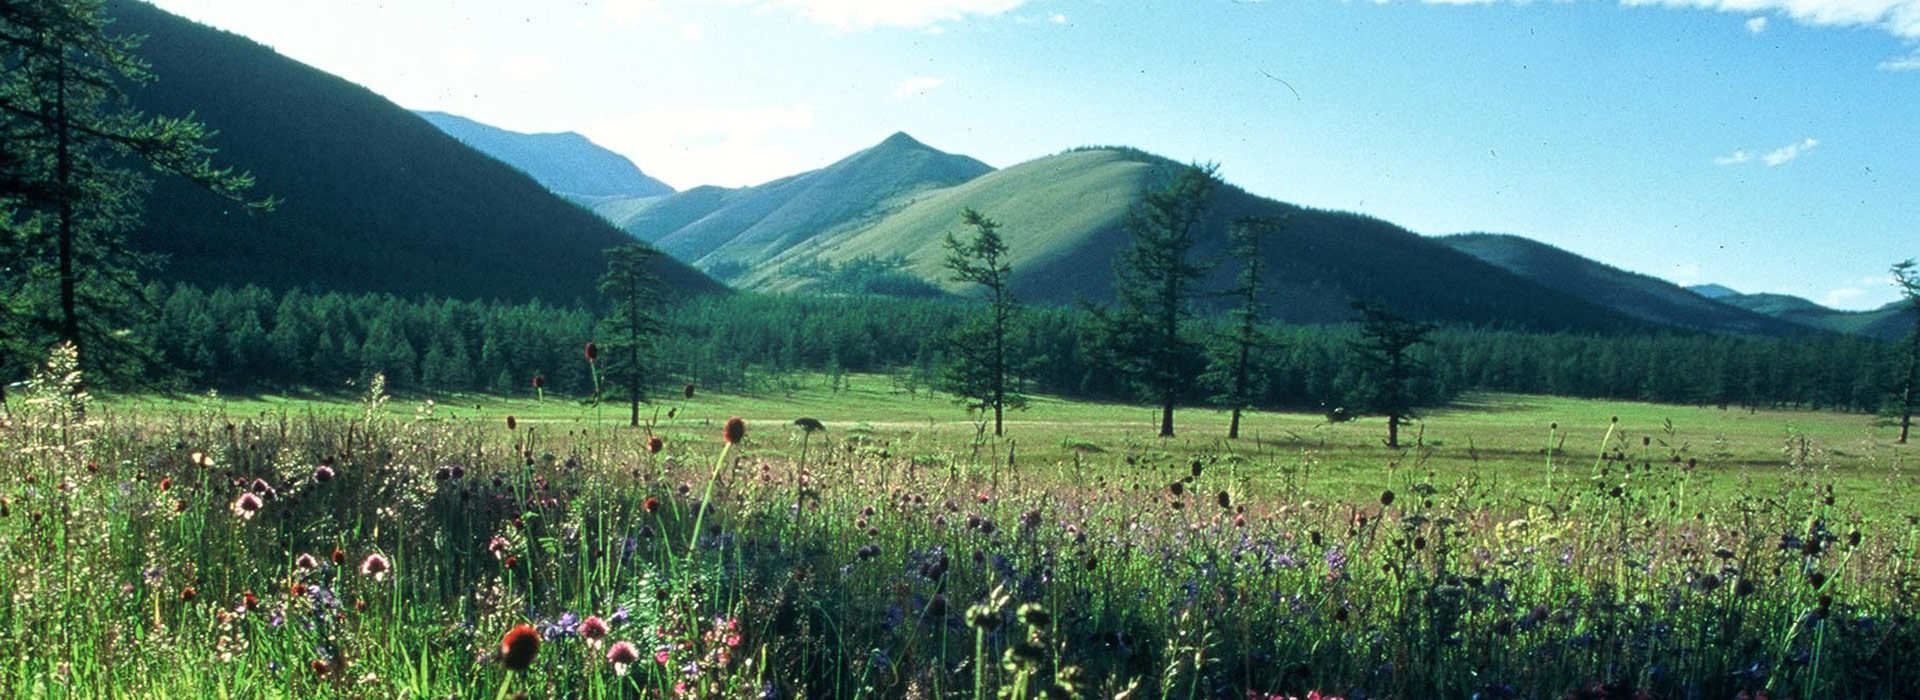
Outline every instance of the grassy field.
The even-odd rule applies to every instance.
[[[1920,696],[1910,650],[1920,643],[1920,529],[1904,452],[1862,416],[1753,412],[1488,395],[1430,414],[1402,451],[1381,447],[1378,420],[1329,425],[1310,415],[1256,414],[1243,441],[1221,441],[1221,413],[1182,410],[1180,438],[1156,439],[1150,414],[1136,407],[1040,400],[995,441],[946,401],[895,394],[882,377],[853,377],[851,391],[748,397],[702,392],[661,402],[643,431],[624,427],[620,407],[488,397],[317,399],[114,397],[88,405],[45,378],[0,420],[0,697],[43,698],[1078,698],[1270,700],[1319,695],[1364,698],[1901,699]],[[799,416],[824,421],[824,435],[795,427]]]
[[[1084,474],[1128,459],[1172,462],[1189,455],[1238,455],[1244,478],[1261,489],[1322,498],[1366,499],[1394,482],[1479,477],[1500,494],[1531,496],[1547,487],[1550,472],[1562,484],[1590,479],[1603,452],[1620,451],[1638,462],[1692,460],[1707,491],[1723,495],[1747,491],[1776,492],[1789,485],[1834,484],[1841,499],[1883,516],[1920,514],[1920,475],[1908,446],[1893,444],[1898,429],[1868,415],[1818,411],[1734,409],[1506,394],[1475,394],[1424,415],[1421,423],[1404,430],[1401,449],[1386,448],[1384,419],[1367,418],[1335,424],[1314,413],[1253,412],[1244,416],[1242,440],[1225,440],[1228,412],[1206,407],[1185,407],[1176,413],[1177,437],[1159,439],[1157,408],[1036,396],[1026,411],[1009,413],[1004,440],[995,440],[961,408],[942,395],[903,392],[883,376],[854,375],[839,392],[820,376],[793,391],[764,397],[699,391],[690,399],[674,395],[640,407],[648,432],[674,442],[705,440],[727,416],[740,416],[761,427],[761,456],[798,458],[803,442],[815,448],[851,437],[864,444],[884,444],[904,458],[971,473],[1006,464],[1009,449],[1020,472],[1048,476]],[[511,415],[523,423],[560,432],[624,428],[629,418],[626,404],[593,406],[565,397],[455,396],[436,399],[432,411],[438,421],[499,422]],[[362,410],[358,400],[275,397],[171,398],[117,397],[109,406],[140,415],[184,415],[210,408],[238,416],[327,414]],[[386,409],[398,417],[417,415],[428,398],[394,399]],[[792,421],[803,416],[820,420],[829,430],[808,440]]]

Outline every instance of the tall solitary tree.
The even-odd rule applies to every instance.
[[[946,388],[971,410],[984,412],[992,409],[995,436],[1004,435],[1003,416],[1005,409],[1020,409],[1026,407],[1026,398],[1013,384],[1020,365],[1013,356],[1012,341],[1020,308],[1009,287],[1011,276],[1007,247],[999,233],[1000,224],[971,208],[962,210],[963,224],[973,230],[972,235],[963,240],[949,232],[944,243],[947,253],[944,265],[952,274],[953,281],[979,285],[986,293],[986,313],[956,330],[949,339],[952,361],[945,378]]]
[[[657,310],[663,298],[661,280],[650,268],[661,254],[650,246],[636,242],[606,250],[608,268],[599,281],[600,291],[609,299],[609,313],[601,322],[601,337],[605,339],[605,350],[599,353],[606,360],[599,371],[626,391],[630,409],[630,426],[639,427],[639,404],[643,401],[648,372],[646,360],[664,324]]]
[[[1398,429],[1414,415],[1416,401],[1410,384],[1424,373],[1424,367],[1408,353],[1414,346],[1428,342],[1427,336],[1436,328],[1433,324],[1416,321],[1400,316],[1372,303],[1357,301],[1351,306],[1361,313],[1361,339],[1354,347],[1372,370],[1372,384],[1366,400],[1366,411],[1389,418],[1388,448],[1399,448]]]
[[[1894,264],[1891,269],[1894,284],[1908,303],[1908,313],[1912,316],[1913,325],[1908,342],[1908,356],[1907,369],[1904,377],[1901,402],[1901,430],[1897,442],[1904,445],[1908,440],[1916,398],[1916,385],[1920,383],[1920,272],[1914,260],[1910,259]]]
[[[1271,335],[1263,326],[1264,300],[1270,289],[1264,279],[1264,263],[1260,248],[1262,239],[1280,229],[1283,221],[1269,218],[1243,217],[1230,224],[1229,235],[1235,246],[1230,251],[1230,258],[1241,261],[1243,266],[1233,287],[1221,294],[1237,303],[1228,313],[1233,323],[1230,330],[1209,347],[1209,369],[1203,380],[1217,391],[1211,401],[1231,410],[1228,438],[1238,440],[1243,410],[1253,404],[1261,389],[1262,378],[1253,375],[1250,368],[1260,351],[1275,344]]]
[[[1100,311],[1097,315],[1111,353],[1142,397],[1161,406],[1160,437],[1174,435],[1174,406],[1192,380],[1190,344],[1180,336],[1181,321],[1189,316],[1194,284],[1209,268],[1189,259],[1217,185],[1217,165],[1183,166],[1164,187],[1146,192],[1124,222],[1130,241],[1116,263],[1115,291],[1120,305],[1110,313]]]
[[[129,313],[151,307],[135,271],[152,260],[126,252],[122,235],[135,221],[147,180],[127,165],[144,164],[157,171],[184,177],[222,196],[241,202],[253,179],[213,165],[206,127],[190,118],[149,117],[128,106],[121,86],[145,84],[155,77],[135,54],[138,40],[110,34],[109,20],[100,0],[8,0],[0,3],[0,148],[0,236],[5,238],[1,294],[34,300],[26,304],[32,324],[79,348],[92,344],[126,346]],[[252,209],[271,209],[272,200],[247,202]]]

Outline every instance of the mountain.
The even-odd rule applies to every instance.
[[[1871,311],[1845,311],[1828,308],[1806,299],[1784,294],[1757,293],[1753,294],[1739,294],[1721,299],[1725,303],[1806,327],[1842,333],[1861,335],[1889,340],[1904,338],[1913,330],[1913,320],[1903,309],[1904,303],[1897,301]]]
[[[645,174],[629,159],[599,146],[580,134],[570,132],[528,134],[494,127],[460,116],[434,111],[415,111],[419,115],[440,130],[468,145],[526,173],[548,189],[571,198],[620,197],[646,197],[672,194],[675,189]]]
[[[1720,301],[1660,279],[1615,268],[1544,243],[1514,235],[1475,233],[1439,237],[1446,245],[1541,284],[1605,307],[1656,323],[1701,330],[1776,335],[1804,335],[1805,327]]]
[[[1113,262],[1126,240],[1122,222],[1144,188],[1160,184],[1182,165],[1125,147],[1080,149],[993,171],[969,159],[936,151],[900,133],[878,145],[821,170],[743,190],[700,188],[665,197],[596,208],[629,230],[742,288],[772,291],[847,291],[834,283],[834,271],[873,270],[910,277],[921,286],[961,295],[974,291],[950,281],[942,265],[944,235],[960,231],[960,210],[971,206],[1003,224],[1002,234],[1011,249],[1014,293],[1027,302],[1057,303],[1113,299]],[[1640,321],[1540,285],[1387,222],[1346,213],[1311,210],[1261,198],[1229,185],[1220,188],[1195,258],[1217,260],[1226,257],[1226,223],[1241,216],[1291,216],[1287,229],[1270,241],[1265,252],[1273,273],[1275,313],[1292,322],[1329,322],[1351,318],[1350,299],[1374,299],[1412,315],[1436,320],[1553,329],[1645,328]],[[1230,264],[1215,268],[1201,288],[1224,288],[1238,271]]]
[[[216,163],[254,174],[257,194],[282,198],[277,211],[255,215],[174,178],[156,177],[142,224],[128,236],[133,247],[171,256],[162,276],[206,285],[238,284],[464,298],[541,299],[563,304],[599,296],[594,282],[604,267],[604,249],[632,240],[590,213],[554,195],[529,176],[460,143],[422,119],[362,87],[284,57],[244,37],[213,29],[131,0],[108,1],[116,32],[147,36],[139,51],[159,80],[128,90],[132,105],[154,115],[194,115],[215,130]],[[685,293],[724,289],[708,277],[675,261],[663,261],[657,271],[673,289]]]
[[[1718,284],[1687,285],[1685,289],[1701,296],[1711,299],[1722,299],[1730,297],[1739,296],[1740,292]]]
[[[963,183],[992,171],[992,167],[969,157],[948,154],[927,146],[904,133],[895,133],[880,143],[820,169],[746,188],[701,187],[662,197],[612,200],[594,203],[594,210],[637,237],[653,242],[666,252],[724,279],[732,279],[785,253],[793,247],[831,232],[876,221],[930,191]]]

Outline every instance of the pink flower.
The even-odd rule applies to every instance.
[[[234,512],[244,519],[250,520],[263,508],[264,503],[258,496],[251,492],[242,494],[232,505]]]
[[[370,553],[360,566],[360,572],[364,575],[372,577],[377,581],[383,581],[385,576],[391,569],[390,561],[379,553]]]

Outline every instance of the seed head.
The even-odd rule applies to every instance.
[[[247,492],[240,495],[232,505],[232,510],[244,520],[251,520],[263,508],[264,504],[260,497],[251,492]]]
[[[646,448],[650,454],[657,454],[663,450],[664,446],[664,442],[662,438],[658,436],[652,436],[647,442]]]
[[[695,394],[695,383],[687,383],[683,388],[683,398],[688,399],[692,399]]]
[[[360,571],[362,575],[373,577],[376,581],[384,580],[385,576],[391,569],[391,564],[387,558],[377,552],[368,554],[360,566]]]
[[[609,649],[606,656],[607,661],[617,667],[635,663],[639,658],[639,652],[636,646],[630,642],[623,641],[613,644]]]
[[[581,637],[590,641],[597,642],[605,638],[609,631],[609,627],[606,622],[597,616],[589,616],[579,625],[578,632]]]
[[[587,362],[591,364],[597,362],[598,350],[595,342],[589,340],[584,347],[583,354]]]
[[[746,426],[744,420],[738,416],[733,416],[727,421],[724,428],[723,436],[728,444],[738,444],[743,440],[746,433]]]
[[[528,624],[519,624],[504,635],[500,643],[500,660],[503,667],[511,671],[524,672],[529,669],[537,656],[540,644],[540,634]]]

